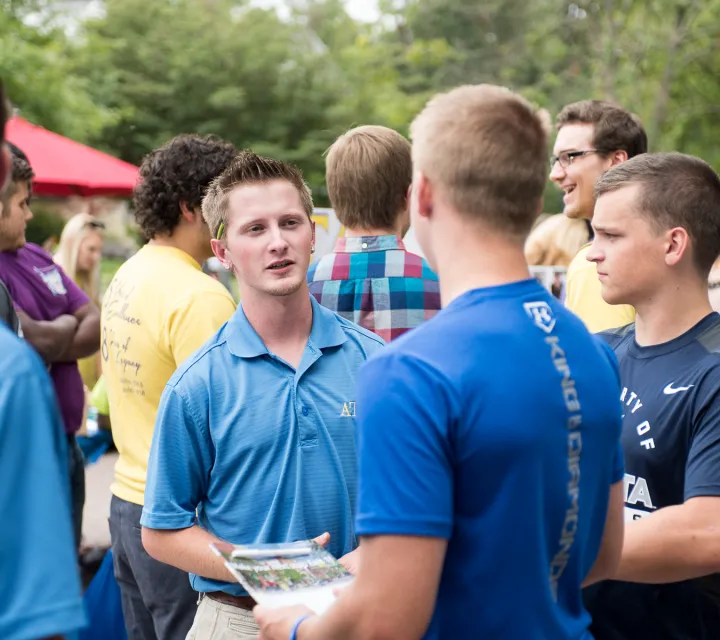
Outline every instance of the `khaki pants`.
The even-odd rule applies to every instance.
[[[186,640],[256,640],[259,634],[259,628],[251,611],[245,610],[231,605],[227,605],[203,596],[198,606],[194,621]]]

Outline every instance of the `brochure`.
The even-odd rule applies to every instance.
[[[227,543],[210,543],[210,549],[225,560],[225,565],[236,579],[259,604],[271,607],[278,607],[302,604],[319,614],[323,613],[335,600],[334,590],[345,587],[354,578],[329,552],[311,540],[293,543],[252,545],[234,545]]]

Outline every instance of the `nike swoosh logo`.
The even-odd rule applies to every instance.
[[[681,392],[686,391],[695,386],[691,385],[682,387],[673,387],[673,383],[670,383],[664,388],[663,393],[667,395],[672,395]]]

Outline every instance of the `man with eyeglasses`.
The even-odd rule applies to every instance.
[[[592,237],[590,226],[595,203],[594,188],[597,181],[610,168],[647,151],[647,137],[641,122],[635,115],[612,103],[594,100],[586,100],[566,105],[558,115],[556,125],[558,131],[551,159],[550,179],[563,191],[564,214],[570,218],[586,220]],[[602,299],[600,282],[597,276],[595,265],[587,260],[589,244],[580,250],[569,266],[567,272],[566,305],[584,321],[589,330],[597,332],[626,325],[634,321],[636,311],[628,305],[609,305]]]

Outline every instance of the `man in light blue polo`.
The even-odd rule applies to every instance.
[[[355,377],[360,365],[384,344],[380,338],[317,304],[310,296],[305,277],[314,244],[311,195],[297,168],[244,151],[210,187],[203,203],[203,214],[213,237],[213,251],[226,269],[234,268],[243,302],[229,322],[175,373],[168,383],[159,408],[150,458],[142,523],[144,548],[155,558],[189,572],[193,587],[203,594],[189,638],[256,638],[259,632],[251,612],[254,602],[207,547],[211,541],[223,540],[235,543],[277,543],[330,535],[328,549],[338,558],[356,548],[353,523],[357,469],[355,435]]]

